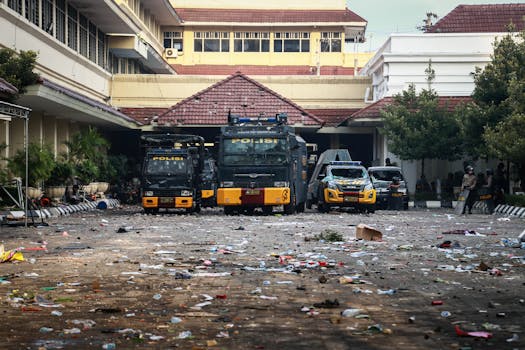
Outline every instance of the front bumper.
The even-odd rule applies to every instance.
[[[193,208],[193,197],[142,197],[142,204],[143,208],[151,209],[160,208]]]
[[[356,192],[345,192],[334,189],[324,188],[324,200],[326,204],[341,206],[349,206],[370,205],[374,205],[376,202],[376,191],[375,189]]]
[[[219,188],[217,191],[217,205],[222,206],[271,206],[286,205],[290,203],[290,188],[286,187],[269,187],[265,188]]]

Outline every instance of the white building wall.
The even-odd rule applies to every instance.
[[[436,77],[431,87],[441,96],[469,96],[474,88],[473,73],[477,67],[484,67],[490,60],[490,56],[493,51],[493,44],[495,39],[507,34],[505,33],[425,34],[393,34],[363,69],[359,74],[372,76],[374,100],[395,95],[406,89],[410,83],[416,84],[416,89],[428,88],[425,71],[431,59]]]
[[[35,69],[36,73],[63,86],[79,92],[95,100],[103,101],[110,93],[111,74],[65,45],[36,26],[30,23],[24,18],[4,5],[0,3],[0,42],[4,46],[18,51],[21,50],[26,51],[30,50],[38,52],[37,63]]]

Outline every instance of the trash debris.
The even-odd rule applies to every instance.
[[[454,230],[442,232],[442,234],[455,234],[459,235],[476,236],[484,236],[484,235],[479,233],[474,230],[468,230],[456,229],[458,230]]]
[[[393,295],[397,292],[396,291],[395,289],[384,290],[378,289],[377,292],[378,295]]]
[[[11,250],[5,251],[4,248],[4,244],[0,245],[0,263],[18,261],[24,261],[24,258],[22,252],[23,248],[18,248]]]
[[[182,331],[184,332],[180,332],[177,338],[180,339],[187,339],[192,337],[192,332],[190,331]]]
[[[369,241],[381,241],[382,239],[382,233],[378,230],[367,225],[363,224],[358,224],[356,228],[356,239],[361,239]]]
[[[314,303],[313,306],[317,308],[336,308],[340,306],[339,302],[337,299],[331,300],[327,299],[323,302],[319,303]]]
[[[481,331],[477,331],[469,332],[461,330],[459,326],[457,325],[455,325],[455,330],[457,335],[461,337],[468,336],[472,337],[476,337],[488,339],[492,337],[493,336],[492,333]]]
[[[361,309],[346,309],[342,311],[341,314],[344,317],[354,317],[362,313],[363,310]]]
[[[505,247],[514,248],[521,248],[521,239],[515,238],[503,238],[505,239],[501,239],[500,244]]]

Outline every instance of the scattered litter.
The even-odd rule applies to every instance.
[[[5,251],[4,248],[4,244],[0,245],[0,263],[18,261],[24,261],[24,258],[22,252],[20,252],[24,249],[21,247],[11,250]]]
[[[184,332],[180,332],[177,338],[180,339],[187,339],[192,337],[192,332],[190,331],[182,331]]]
[[[492,337],[492,333],[481,331],[477,331],[469,332],[461,330],[458,325],[455,325],[455,330],[457,335],[462,337],[466,336],[483,338],[488,339]]]
[[[363,310],[361,309],[346,309],[342,311],[341,314],[344,317],[354,317],[362,313]]]

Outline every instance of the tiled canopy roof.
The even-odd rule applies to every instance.
[[[167,111],[169,108],[150,107],[134,108],[127,107],[123,107],[118,109],[123,113],[132,118],[136,121],[142,124],[149,124],[154,121],[157,116]]]
[[[291,101],[283,97],[254,80],[240,73],[236,73],[200,92],[181,101],[159,116],[158,121],[158,126],[177,126],[206,125],[215,126],[226,125],[228,113],[244,116],[253,117],[262,115],[267,116],[273,116],[278,113],[286,113],[288,117],[288,124],[294,124],[298,123],[311,127],[321,126],[322,120],[313,115]]]
[[[353,114],[349,120],[350,121],[354,120],[367,119],[381,119],[380,111],[385,108],[393,102],[393,97],[386,97],[382,99],[377,101]],[[439,107],[442,108],[447,107],[448,111],[453,111],[457,106],[463,103],[467,103],[472,102],[472,98],[465,96],[459,96],[457,97],[439,97]]]
[[[276,10],[244,9],[214,9],[192,8],[176,8],[177,13],[183,22],[206,22],[245,23],[310,23],[314,22],[319,23],[328,22],[326,23],[342,22],[346,23],[351,22],[366,22],[366,20],[348,9],[342,10]]]
[[[512,22],[515,26],[519,32],[524,29],[525,4],[494,4],[492,5],[460,5],[458,6],[429,29],[426,33],[470,33],[493,32],[508,32],[507,26]]]
[[[18,89],[14,86],[2,78],[0,78],[0,95],[7,96],[11,95],[15,95],[18,93]]]
[[[324,126],[337,126],[347,119],[356,112],[360,110],[358,107],[354,109],[308,109],[308,111],[324,121]]]

